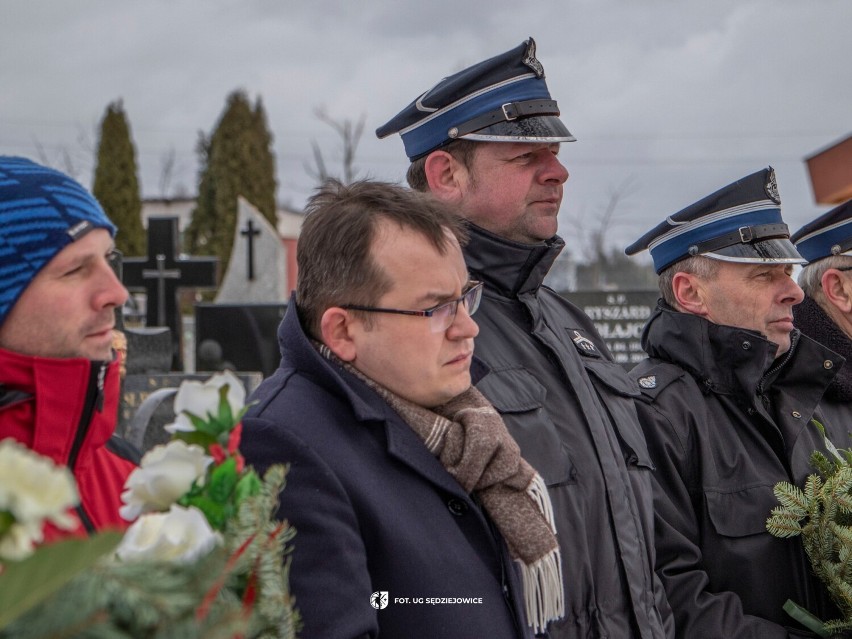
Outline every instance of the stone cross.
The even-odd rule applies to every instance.
[[[169,279],[180,279],[181,273],[180,269],[170,269],[166,268],[166,255],[157,253],[155,256],[156,268],[152,269],[142,269],[142,280],[155,280],[157,293],[155,298],[150,301],[155,303],[150,303],[149,309],[155,309],[156,319],[154,326],[167,326],[166,311],[166,281]],[[146,291],[152,290],[146,286]],[[149,319],[153,313],[149,313]]]
[[[249,219],[246,228],[240,231],[241,236],[246,237],[248,243],[247,260],[247,274],[248,280],[253,281],[254,279],[254,237],[259,236],[262,231],[254,226],[252,219]]]
[[[178,231],[178,218],[174,217],[149,218],[148,227],[148,256],[144,258],[125,258],[123,264],[123,283],[129,290],[143,290],[147,296],[147,306],[146,323],[148,327],[159,326],[168,326],[171,330],[173,349],[172,369],[179,371],[183,370],[182,359],[182,326],[178,293],[181,288],[216,288],[216,274],[218,259],[214,257],[181,258],[179,254]]]

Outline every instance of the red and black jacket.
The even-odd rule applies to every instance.
[[[76,480],[81,500],[76,512],[80,520],[80,527],[71,534],[82,535],[106,528],[123,529],[129,524],[119,516],[120,496],[126,479],[138,461],[138,456],[131,446],[114,437],[117,417],[120,384],[118,360],[103,362],[80,358],[60,359],[26,356],[0,349],[0,440],[12,437],[36,452],[70,468]],[[59,530],[45,530],[46,541],[59,536]]]

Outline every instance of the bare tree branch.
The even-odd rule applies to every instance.
[[[329,115],[324,106],[314,108],[314,114],[318,119],[331,127],[338,135],[343,146],[342,159],[342,181],[347,184],[355,180],[358,172],[355,166],[355,156],[366,122],[366,114],[362,114],[356,123],[349,119],[337,120]],[[317,142],[312,140],[312,145],[315,168],[306,166],[306,170],[310,176],[322,182],[331,177],[327,169],[327,165],[321,150]]]
[[[60,150],[61,154],[62,170],[68,175],[76,180],[78,178],[76,166],[67,148],[64,147]]]
[[[309,176],[316,180],[320,184],[324,183],[329,177],[323,156],[320,148],[318,144],[314,139],[311,142],[314,166],[308,163],[304,163],[304,167]]]
[[[606,202],[602,215],[594,217],[581,214],[574,217],[569,217],[569,222],[574,226],[579,241],[578,251],[585,262],[592,263],[604,259],[606,255],[606,240],[607,234],[620,213],[618,206],[638,190],[633,176],[627,176],[616,186],[608,189]],[[593,221],[594,225],[588,225],[589,221]]]
[[[169,198],[169,191],[174,174],[176,161],[176,153],[174,147],[171,147],[168,152],[164,153],[160,159],[159,190],[162,198]]]
[[[43,146],[39,139],[33,134],[32,140],[35,147],[37,156],[40,162],[45,165],[49,165],[50,163],[48,159]]]

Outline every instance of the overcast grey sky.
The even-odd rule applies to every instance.
[[[553,0],[521,4],[507,0],[355,1],[226,0],[0,0],[0,153],[26,155],[68,170],[67,154],[79,180],[90,187],[97,125],[108,102],[122,98],[132,127],[144,196],[159,197],[162,159],[173,149],[178,163],[173,186],[195,193],[197,164],[194,150],[199,130],[211,131],[230,92],[240,87],[266,105],[278,166],[278,201],[300,208],[314,185],[304,166],[311,161],[311,140],[319,142],[333,170],[338,169],[339,141],[334,132],[313,115],[322,106],[336,119],[368,118],[356,161],[362,176],[401,182],[407,164],[399,137],[376,141],[373,130],[446,74],[509,49],[533,35],[552,92],[577,143],[564,144],[561,155],[571,174],[559,220],[570,249],[576,247],[576,219],[591,229],[615,190],[624,190],[608,239],[621,248],[659,220],[729,182],[771,164],[777,172],[785,219],[794,230],[827,208],[815,205],[803,158],[852,133],[852,67],[849,50],[852,3],[848,0]]]

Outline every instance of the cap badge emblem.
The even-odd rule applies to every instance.
[[[536,45],[534,40],[531,37],[528,41],[528,45],[522,60],[523,64],[527,66],[533,70],[538,78],[544,78],[544,70],[542,65],[536,58]]]
[[[775,203],[780,205],[781,202],[776,179],[774,170],[770,166],[770,170],[765,187],[766,195]]]

